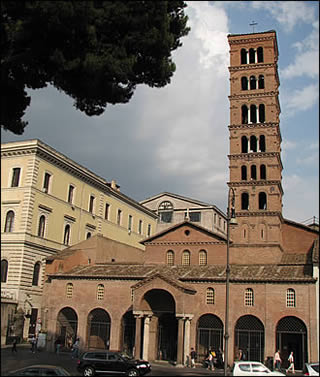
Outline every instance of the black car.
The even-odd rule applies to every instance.
[[[96,374],[124,375],[129,376],[142,376],[151,372],[151,366],[148,361],[138,360],[132,358],[122,352],[116,351],[87,351],[82,354],[78,361],[77,369],[85,376],[92,376]]]

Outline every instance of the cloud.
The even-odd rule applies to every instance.
[[[314,22],[316,16],[314,8],[310,7],[305,1],[252,1],[251,4],[253,8],[258,9],[263,9],[271,13],[271,14],[282,26],[283,30],[288,33],[292,31],[297,24],[304,23],[310,23]]]
[[[294,90],[291,92],[287,92],[284,96],[282,101],[283,105],[283,111],[287,117],[291,117],[295,115],[298,111],[305,111],[312,108],[316,104],[318,103],[319,95],[319,84],[312,84],[300,89]]]
[[[302,222],[308,219],[313,215],[318,216],[319,200],[319,181],[318,177],[304,177],[295,174],[291,175],[283,175],[283,183],[284,193],[283,200],[283,214],[286,219]]]

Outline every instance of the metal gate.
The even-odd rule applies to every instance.
[[[235,354],[236,356],[240,348],[245,355],[246,359],[247,360],[264,362],[264,327],[260,320],[255,317],[250,315],[246,315],[238,319],[235,329]]]
[[[110,316],[105,310],[101,309],[93,309],[88,316],[88,348],[108,349],[110,344]]]
[[[283,367],[287,368],[289,363],[288,362],[288,358],[291,351],[294,353],[295,367],[297,369],[302,369],[304,364],[308,360],[307,343],[307,330],[305,324],[298,318],[293,316],[289,316],[281,319],[278,324],[276,330],[276,348],[280,350],[280,352],[283,362]]]
[[[223,324],[221,320],[216,316],[211,314],[201,316],[198,322],[197,333],[197,352],[200,359],[206,357],[210,348],[214,350],[217,351],[220,349],[223,350]]]

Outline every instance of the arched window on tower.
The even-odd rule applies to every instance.
[[[266,167],[263,163],[260,167],[260,178],[261,180],[265,180],[266,178]]]
[[[68,223],[65,227],[64,232],[64,242],[63,240],[64,245],[69,245],[70,235],[70,226]]]
[[[242,77],[241,80],[241,89],[244,90],[248,90],[248,78],[246,77]]]
[[[247,167],[245,166],[241,166],[241,180],[247,180]]]
[[[250,79],[250,90],[252,90],[256,89],[256,78],[255,76],[251,76]]]
[[[44,215],[41,215],[39,220],[38,231],[38,236],[44,238],[45,232],[45,220],[46,220]]]
[[[6,217],[5,223],[4,232],[12,232],[13,228],[14,219],[15,215],[13,211],[11,210],[7,212]]]
[[[264,123],[265,121],[265,106],[264,104],[260,104],[259,107],[259,123]]]
[[[251,178],[252,180],[256,180],[257,178],[257,172],[256,165],[251,165]]]
[[[265,192],[260,192],[259,195],[259,210],[266,210],[267,208],[267,197]]]
[[[251,105],[250,108],[250,123],[257,123],[257,109],[256,105]]]
[[[1,281],[2,283],[6,283],[7,282],[8,268],[8,261],[4,259],[2,259],[1,262]]]
[[[258,82],[258,89],[264,89],[265,85],[264,87],[264,75],[259,75]]]
[[[246,49],[241,49],[241,64],[247,64],[247,53]]]
[[[257,152],[257,140],[256,136],[252,135],[250,138],[250,151],[253,152]]]
[[[248,107],[245,105],[244,104],[241,108],[242,122],[242,124],[248,124]]]
[[[250,48],[249,51],[249,62],[250,64],[255,63],[255,50],[252,48]]]
[[[244,210],[248,210],[249,208],[249,194],[247,193],[242,193],[241,196],[241,209]]]
[[[265,136],[264,135],[260,135],[259,140],[259,149],[261,152],[265,152],[266,150]]]
[[[40,262],[37,262],[34,266],[33,276],[32,285],[37,286],[39,282],[40,265]]]
[[[263,53],[263,49],[262,47],[258,47],[257,52],[257,57],[258,63],[262,63],[264,60]]]
[[[242,136],[241,141],[241,153],[248,153],[248,140],[246,136]]]

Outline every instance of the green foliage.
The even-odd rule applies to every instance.
[[[22,134],[27,123],[21,120],[31,100],[27,95],[26,88],[38,89],[51,84],[74,99],[76,108],[90,116],[102,114],[108,104],[127,103],[131,98],[138,84],[145,84],[151,87],[162,87],[168,84],[175,70],[175,66],[171,56],[171,52],[182,45],[180,38],[188,34],[187,17],[184,13],[185,3],[181,1],[114,1],[90,0],[43,1],[10,0],[2,1],[1,18],[1,86],[2,90],[1,111],[1,127],[17,134]]]

